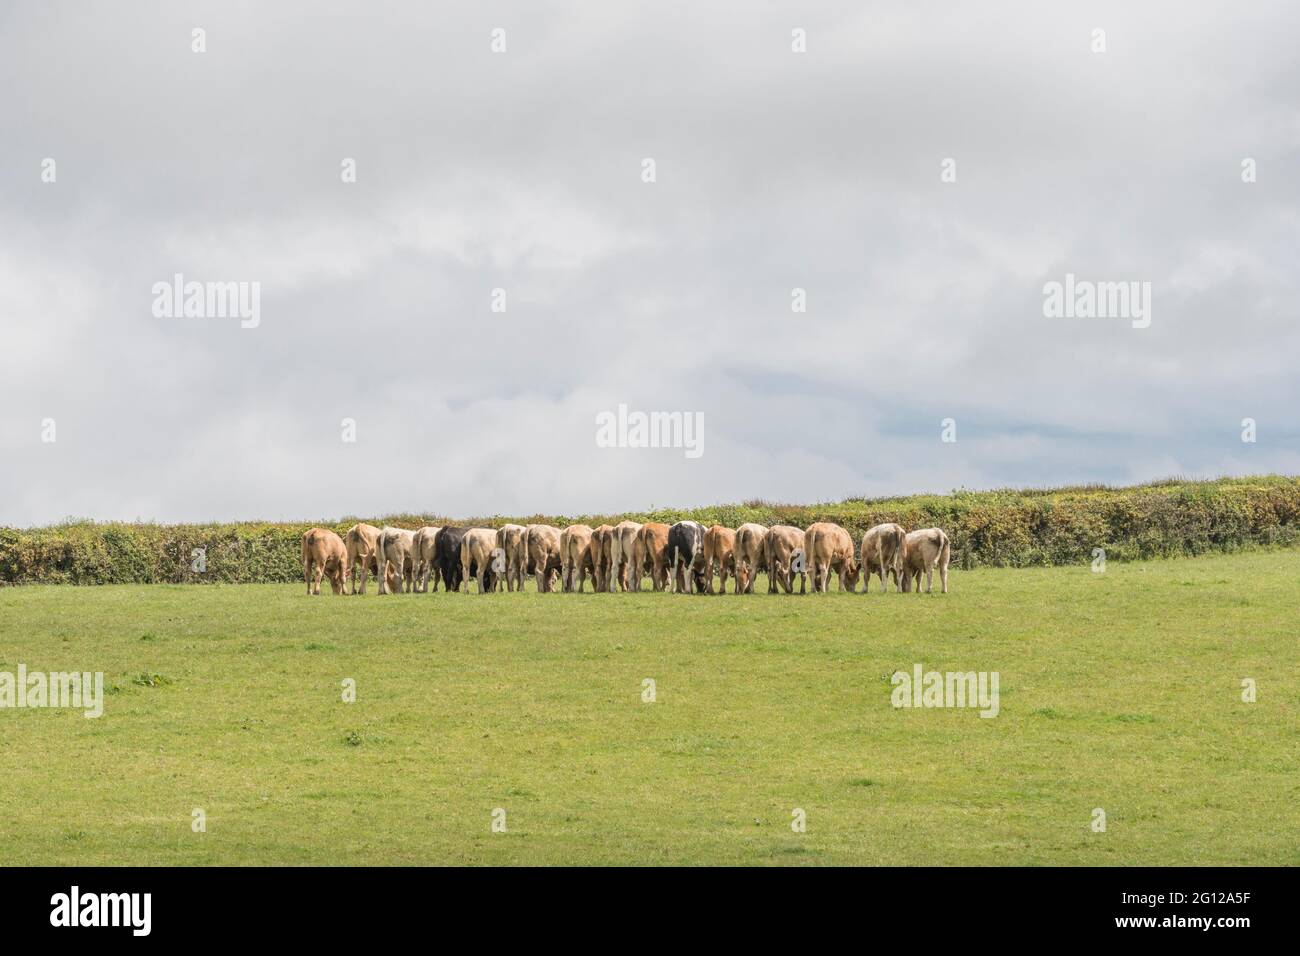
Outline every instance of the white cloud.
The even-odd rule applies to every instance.
[[[763,498],[811,501],[861,494],[1296,469],[1298,240],[1296,14],[1291,5],[1046,5],[1026,0],[996,10],[906,3],[823,9],[792,3],[607,7],[510,3],[493,10],[407,5],[398,20],[350,3],[289,4],[271,19],[255,4],[169,4],[163,12],[30,4],[8,10],[0,47],[6,161],[0,168],[0,523],[27,524],[65,517],[188,519],[321,516],[431,509],[449,514],[600,511]],[[151,284],[172,275],[262,282],[262,326],[151,317]],[[1041,287],[1068,271],[1090,279],[1152,282],[1153,326],[1043,318]],[[595,448],[594,415],[618,405],[706,413],[706,455]],[[1260,442],[1243,451],[1236,424],[1246,414],[1260,419]],[[508,26],[510,53],[488,53],[487,28]],[[56,446],[39,443],[39,421],[52,414],[60,425]],[[207,26],[209,54],[189,53],[189,28]],[[1105,23],[1109,52],[1088,52],[1091,27]],[[791,26],[809,30],[807,54],[789,52]],[[939,443],[940,419],[958,419],[958,444]],[[59,160],[57,184],[38,182],[43,156]],[[1242,157],[1259,159],[1259,182],[1239,182]],[[358,420],[357,445],[339,441],[340,418]],[[940,160],[957,159],[958,182],[939,182]],[[644,156],[658,160],[659,182],[639,181]],[[339,182],[342,158],[357,159],[358,182]],[[789,311],[794,286],[807,289],[808,313]],[[507,289],[508,312],[489,311],[491,289]]]

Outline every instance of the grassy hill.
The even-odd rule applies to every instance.
[[[307,598],[301,585],[38,587],[0,589],[0,670],[103,670],[109,691],[100,719],[67,710],[0,710],[1,864],[699,864],[1300,864],[1300,783],[1295,772],[1300,685],[1294,621],[1300,549],[1109,565],[953,572],[951,594],[764,595],[699,597],[665,594],[413,594]],[[1000,712],[986,720],[973,709],[894,709],[890,676],[920,663],[926,670],[999,672]],[[1257,682],[1257,702],[1242,701],[1245,678]],[[341,700],[344,680],[355,680],[356,702]],[[805,812],[806,833],[790,829],[796,809]],[[192,831],[194,810],[204,811],[207,832]],[[1106,812],[1106,832],[1091,829],[1096,809]],[[504,811],[505,833],[491,830],[496,810]]]

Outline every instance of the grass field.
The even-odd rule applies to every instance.
[[[1087,568],[953,571],[950,595],[688,597],[681,594],[305,596],[301,585],[42,587],[0,589],[0,671],[103,670],[109,691],[99,720],[68,709],[0,709],[0,864],[1300,864],[1300,623],[1300,550]],[[982,720],[975,709],[893,709],[889,675],[919,663],[932,669],[1000,673],[1000,715]],[[1242,678],[1257,680],[1258,702],[1242,702]],[[793,809],[806,811],[806,833],[791,831]],[[342,702],[343,679],[356,680],[356,702]],[[191,831],[193,809],[206,812],[206,833]],[[1091,830],[1094,807],[1106,811],[1106,832]],[[505,810],[506,833],[492,832],[494,808]],[[656,701],[642,702],[644,678],[656,681]]]

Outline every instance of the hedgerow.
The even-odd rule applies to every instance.
[[[1095,548],[1103,548],[1109,561],[1197,555],[1264,546],[1288,546],[1300,542],[1300,477],[1267,476],[1204,481],[1167,481],[1131,487],[1088,486],[1053,489],[1005,490],[873,499],[851,499],[838,503],[803,505],[752,501],[741,504],[621,514],[498,516],[454,520],[434,513],[374,517],[370,523],[412,528],[427,524],[495,527],[505,523],[598,524],[624,520],[673,522],[688,519],[735,528],[742,523],[806,525],[827,520],[844,526],[857,541],[868,527],[889,520],[909,529],[941,526],[952,540],[954,565],[962,568],[1047,566],[1091,561]],[[71,521],[56,525],[29,529],[0,528],[0,584],[214,583],[285,582],[301,580],[300,538],[311,523],[243,523],[173,525]],[[342,533],[359,519],[315,523]]]

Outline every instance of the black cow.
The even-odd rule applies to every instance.
[[[462,579],[461,552],[462,541],[468,529],[461,527],[444,527],[438,534],[435,542],[436,564],[441,574],[445,591],[458,592]]]
[[[676,523],[669,530],[667,546],[667,562],[675,591],[705,593],[703,546],[705,530],[700,523],[688,520]],[[683,568],[687,572],[683,577],[678,568]]]

